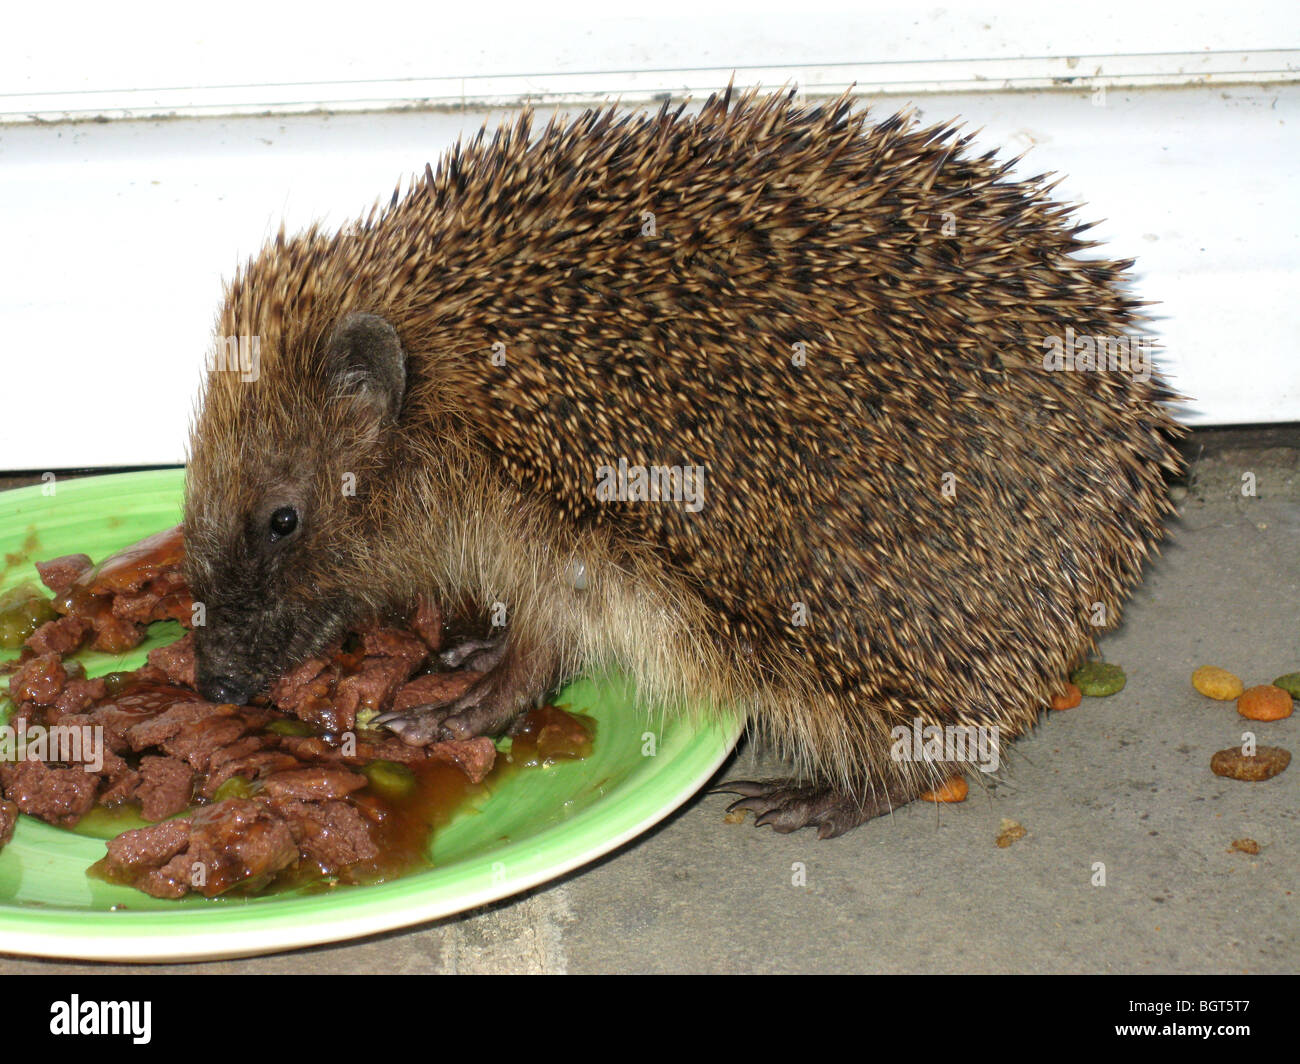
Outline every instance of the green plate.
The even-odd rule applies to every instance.
[[[22,816],[11,842],[0,853],[0,952],[86,959],[149,961],[232,957],[294,948],[371,934],[442,917],[520,892],[585,864],[642,833],[691,797],[725,760],[740,734],[741,721],[703,723],[683,717],[665,720],[632,711],[622,678],[578,679],[556,701],[598,721],[594,752],[589,759],[509,775],[474,806],[464,809],[431,840],[432,868],[384,884],[248,898],[162,900],[87,877],[86,869],[105,853],[104,842]],[[184,472],[178,469],[78,479],[0,493],[0,590],[37,577],[31,562],[79,551],[96,559],[179,520]],[[172,623],[153,625],[149,641],[127,655],[85,654],[82,658],[90,675],[139,666],[150,648],[176,639],[180,628]]]

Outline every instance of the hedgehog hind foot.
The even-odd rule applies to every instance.
[[[744,796],[727,807],[728,812],[747,810],[755,814],[755,826],[770,825],[776,832],[784,834],[806,827],[816,827],[819,839],[835,838],[869,820],[886,813],[917,798],[920,792],[913,786],[900,782],[858,797],[824,784],[802,784],[786,778],[759,781],[735,780],[723,782],[709,793],[732,793]]]

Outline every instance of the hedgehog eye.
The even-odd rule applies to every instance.
[[[292,507],[282,507],[275,510],[270,516],[269,525],[272,542],[283,538],[293,533],[298,526],[299,518],[297,510]]]

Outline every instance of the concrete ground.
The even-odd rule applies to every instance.
[[[699,796],[655,830],[601,861],[531,893],[466,915],[360,941],[252,959],[140,968],[0,956],[0,971],[19,973],[156,971],[181,973],[472,972],[1295,972],[1300,969],[1300,762],[1264,784],[1220,779],[1208,771],[1212,753],[1239,742],[1247,726],[1230,703],[1214,703],[1192,690],[1189,676],[1199,664],[1221,664],[1252,686],[1300,669],[1300,425],[1268,430],[1201,431],[1187,444],[1192,465],[1170,541],[1102,651],[1129,674],[1122,693],[1047,716],[1033,734],[1016,743],[998,780],[988,780],[961,805],[915,804],[837,840],[821,842],[809,831],[787,836],[723,820],[726,796]],[[1262,743],[1300,751],[1300,713],[1280,722],[1251,725]],[[722,777],[778,771],[743,746]],[[1021,822],[1028,834],[1006,849],[994,845],[1002,817]],[[1234,839],[1256,839],[1258,855],[1232,850]],[[1256,495],[1241,494],[1245,474],[1254,474]],[[1098,861],[1104,865],[1105,885],[1093,885]]]

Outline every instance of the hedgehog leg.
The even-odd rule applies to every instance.
[[[916,785],[898,779],[861,797],[821,784],[802,784],[786,778],[761,781],[732,780],[720,784],[710,793],[733,793],[745,796],[727,806],[729,811],[748,810],[756,814],[755,826],[771,825],[777,833],[788,833],[810,825],[817,828],[819,838],[826,839],[838,836],[873,818],[889,812],[916,799],[920,792]]]

